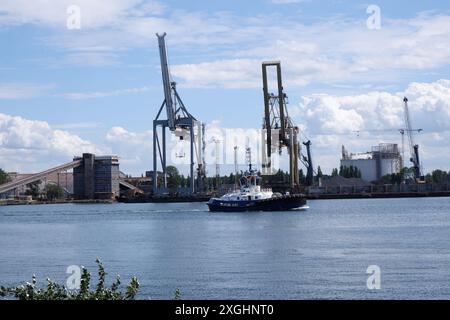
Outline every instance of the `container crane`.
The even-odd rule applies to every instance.
[[[188,112],[176,89],[176,82],[171,81],[169,69],[168,58],[165,40],[166,33],[161,35],[156,34],[158,39],[164,94],[164,100],[153,122],[153,190],[154,194],[160,193],[158,186],[158,159],[162,168],[162,172],[164,177],[164,189],[167,189],[167,151],[166,130],[167,128],[181,140],[188,140],[190,144],[190,193],[203,190],[204,186],[205,168],[204,154],[205,146],[204,134],[205,132],[205,126]],[[198,167],[196,171],[197,179],[197,186],[195,182],[194,168],[196,162]],[[162,113],[165,108],[166,119],[162,119]],[[161,139],[158,132],[161,131]]]
[[[298,165],[300,152],[300,145],[298,141],[298,137],[299,129],[294,124],[289,116],[287,108],[288,100],[287,96],[284,92],[282,82],[281,65],[280,61],[262,62],[263,89],[264,97],[264,116],[263,128],[266,134],[266,148],[263,148],[263,169],[268,172],[272,171],[271,155],[277,148],[280,155],[284,147],[288,148],[289,156],[289,162],[290,182],[292,190],[299,187],[299,167]],[[268,67],[276,67],[277,75],[277,94],[269,93],[268,84]],[[278,140],[278,146],[272,143],[273,134]]]

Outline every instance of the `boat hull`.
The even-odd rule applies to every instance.
[[[207,204],[210,211],[217,212],[235,212],[258,211],[285,211],[297,209],[306,205],[306,196],[299,194],[297,195],[291,195],[267,199],[260,200],[234,201],[225,201],[220,199],[214,198],[210,200]]]

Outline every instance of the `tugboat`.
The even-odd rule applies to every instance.
[[[217,212],[235,212],[258,211],[282,211],[306,209],[306,197],[302,194],[289,194],[283,195],[279,193],[275,193],[270,189],[262,189],[260,185],[261,177],[258,176],[250,163],[249,166],[249,170],[240,180],[240,189],[230,193],[228,193],[219,198],[211,198],[207,204],[210,211]]]

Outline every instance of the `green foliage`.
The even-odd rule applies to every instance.
[[[450,176],[450,172],[448,172],[441,170],[437,169],[439,170],[434,170],[431,174],[431,181],[434,183],[448,183],[449,181]]]
[[[402,183],[404,179],[403,178],[403,174],[401,173],[394,174],[396,173],[392,174],[390,174],[383,176],[380,180],[380,182],[383,184],[396,184],[398,185]]]
[[[287,183],[290,181],[290,177],[289,173],[279,169],[274,175],[262,176],[262,181],[263,185],[269,185],[279,183]]]
[[[45,190],[46,196],[48,200],[52,201],[56,199],[63,199],[64,197],[64,192],[63,188],[57,185],[51,184],[47,184],[45,188]]]
[[[40,194],[40,190],[39,186],[41,183],[41,181],[40,180],[28,184],[26,185],[27,189],[25,193],[26,195],[30,195],[35,199],[39,198]]]
[[[100,260],[96,259],[98,267],[98,283],[94,292],[90,290],[91,282],[91,275],[86,268],[82,267],[80,286],[80,290],[68,290],[66,287],[48,279],[46,288],[40,290],[37,286],[37,281],[34,274],[31,283],[11,288],[0,287],[0,297],[12,296],[20,300],[134,300],[139,290],[139,282],[134,276],[126,289],[125,295],[119,289],[121,283],[119,275],[109,289],[106,285],[106,278],[107,274]]]
[[[0,170],[0,184],[2,184],[6,183],[10,181],[10,178],[6,172],[1,169]]]
[[[331,176],[334,177],[339,175],[338,169],[336,168],[335,167],[332,171],[332,172]]]
[[[322,178],[323,176],[323,174],[320,166],[318,166],[317,173],[317,178]]]
[[[306,177],[302,168],[301,170],[300,168],[299,173],[299,181],[301,185],[302,183],[302,185],[306,183]]]
[[[178,287],[174,293],[174,300],[181,300],[181,292],[179,288]]]
[[[338,174],[339,175],[346,178],[361,178],[361,172],[357,167],[353,166],[348,167],[346,166],[341,166],[339,171]]]
[[[171,192],[175,193],[180,186],[181,184],[181,177],[178,170],[175,166],[167,166],[166,170],[167,178],[167,185]]]

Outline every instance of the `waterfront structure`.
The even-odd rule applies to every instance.
[[[81,161],[81,164],[73,169],[74,198],[79,199],[114,199],[120,196],[119,160],[117,156],[96,156],[93,154],[86,153],[81,157],[75,157],[73,161]]]
[[[350,155],[343,145],[342,148],[342,152],[341,167],[346,167],[350,168],[352,166],[359,169],[362,179],[371,182],[380,180],[384,176],[390,174],[399,173],[401,168],[402,158],[397,144],[382,143],[377,146],[374,146],[370,152],[360,153],[351,153]]]

